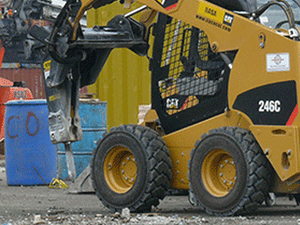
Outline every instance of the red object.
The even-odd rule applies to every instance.
[[[293,123],[295,119],[298,114],[298,104],[297,104],[294,109],[291,115],[290,116],[290,117],[287,123],[286,122],[286,126],[291,126]]]
[[[34,99],[46,99],[46,94],[45,94],[42,71],[40,68],[25,68],[7,69],[4,68],[0,69],[0,77],[7,79],[11,81],[24,81],[26,85],[27,89],[28,87],[32,93]]]
[[[165,8],[167,11],[168,11],[176,7],[177,5],[177,3],[174,4]]]
[[[8,15],[11,16],[13,16],[13,12],[12,9],[9,9],[8,11]]]
[[[5,51],[5,49],[2,44],[0,39],[0,69],[2,67],[2,63]]]
[[[13,86],[13,82],[11,81],[0,77],[0,87],[5,86]]]
[[[4,125],[5,107],[5,103],[11,100],[27,99],[33,99],[32,93],[31,92],[28,88],[20,87],[15,87],[13,86],[13,82],[10,81],[0,77],[0,130],[0,142],[3,141],[4,137]]]

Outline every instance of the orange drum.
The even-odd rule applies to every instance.
[[[11,100],[28,99],[33,99],[33,97],[31,92],[28,88],[15,86],[17,85],[15,84],[14,86],[14,83],[6,79],[0,77],[0,130],[0,144],[4,139],[4,125],[5,107],[5,103]]]

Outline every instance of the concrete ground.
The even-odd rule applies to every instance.
[[[106,209],[94,194],[69,194],[67,189],[51,189],[46,186],[8,186],[6,181],[5,164],[4,160],[0,160],[0,224],[77,224],[182,224],[278,224],[300,224],[300,207],[296,206],[295,201],[289,201],[288,198],[277,198],[277,202],[275,206],[270,208],[264,205],[255,212],[249,215],[225,218],[223,217],[213,217],[208,215],[199,209],[190,205],[186,196],[167,196],[156,209],[155,207],[152,213],[144,214],[131,214],[125,217],[121,215],[111,213],[108,209]]]

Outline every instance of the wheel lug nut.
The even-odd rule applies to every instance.
[[[123,175],[125,171],[123,170],[121,172]]]
[[[122,162],[122,165],[125,165],[125,162]]]
[[[226,181],[225,179],[223,182],[224,184],[228,182]]]
[[[235,175],[234,180],[236,180],[236,176]]]
[[[234,184],[232,183],[234,182],[230,181],[230,185]]]
[[[225,159],[225,163],[228,163],[230,161],[226,160]]]
[[[219,166],[222,168],[225,166],[222,164]]]
[[[134,181],[134,178],[131,178],[131,181]]]
[[[125,177],[125,180],[128,180],[128,177]]]
[[[233,166],[235,164],[233,160],[231,163]]]
[[[127,157],[127,160],[130,160],[130,157]]]
[[[221,177],[224,175],[221,173],[218,175]]]

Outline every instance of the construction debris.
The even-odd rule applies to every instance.
[[[53,178],[49,185],[49,188],[69,188],[69,186],[64,182],[63,181],[56,178]]]

